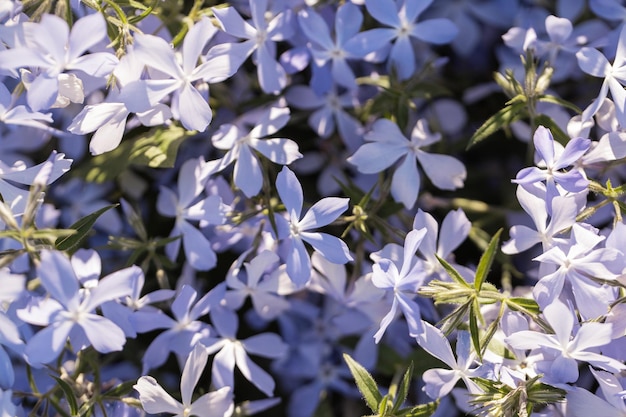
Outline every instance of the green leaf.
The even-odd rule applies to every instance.
[[[136,384],[136,380],[132,380],[130,381],[126,381],[119,384],[102,394],[104,398],[118,399],[128,395],[133,390],[133,386]]]
[[[83,177],[88,181],[100,183],[114,180],[132,165],[148,166],[154,168],[168,168],[174,166],[178,149],[183,140],[196,133],[175,125],[167,127],[159,126],[133,139],[124,141],[115,149],[104,154],[93,157],[84,169],[77,169],[77,175]]]
[[[69,384],[65,381],[58,377],[51,375],[53,379],[55,379],[57,383],[63,392],[67,400],[68,404],[70,408],[70,414],[73,416],[77,415],[79,410],[77,401],[75,397],[75,393]]]
[[[395,416],[402,417],[428,417],[434,414],[438,407],[439,402],[438,400],[425,404],[421,404],[417,406],[404,409],[400,410]]]
[[[184,139],[196,133],[190,132],[181,127],[175,126],[171,126],[166,130],[158,130],[155,132],[151,131],[147,134],[140,137],[135,141],[131,149],[130,161],[134,164],[139,165],[145,165],[154,168],[170,168],[174,166],[178,148]]]
[[[481,257],[479,263],[477,267],[476,274],[474,282],[474,286],[476,290],[480,291],[483,283],[493,263],[498,245],[502,229],[499,229],[490,241],[488,246],[486,250]]]
[[[344,353],[343,357],[347,364],[354,378],[358,388],[363,396],[369,408],[374,412],[378,412],[379,406],[383,398],[373,378],[366,369],[348,355]]]
[[[480,331],[478,326],[478,322],[479,306],[476,305],[476,303],[471,303],[469,310],[469,322],[470,334],[473,346],[476,353],[480,360],[482,360],[482,351],[480,343]]]
[[[104,213],[109,210],[118,206],[120,204],[113,204],[102,208],[80,219],[72,225],[71,224],[70,229],[74,229],[77,233],[56,240],[55,246],[57,250],[66,251],[70,251],[77,247],[87,235],[92,228],[97,219]]]
[[[492,135],[499,130],[524,117],[527,115],[526,106],[525,102],[515,102],[510,105],[500,110],[492,116],[480,127],[476,131],[470,139],[467,149],[468,149]]]
[[[539,99],[539,101],[544,102],[556,104],[571,110],[578,114],[582,114],[582,110],[574,104],[568,101],[558,97],[550,95],[542,95]]]
[[[470,289],[473,287],[469,283],[465,281],[458,271],[457,272],[455,268],[442,258],[435,254],[435,255],[440,263],[444,268],[451,278],[456,282],[466,288]]]
[[[512,297],[505,300],[507,306],[513,310],[518,311],[529,314],[540,314],[540,309],[536,301],[532,299],[525,298],[519,297]]]
[[[394,403],[392,409],[392,414],[396,415],[395,414],[399,409],[407,398],[411,380],[413,375],[414,365],[412,361],[411,361],[408,368],[405,373],[400,384],[396,395],[394,399]]]

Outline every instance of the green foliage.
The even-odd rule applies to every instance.
[[[471,378],[485,393],[474,395],[470,403],[478,407],[479,415],[490,416],[515,417],[527,417],[539,408],[547,404],[559,402],[565,399],[566,392],[561,389],[539,382],[542,376],[540,375],[522,382],[515,388],[500,382],[482,378]]]
[[[388,390],[388,394],[383,397],[375,381],[368,371],[352,358],[348,354],[344,354],[344,358],[354,378],[356,383],[368,406],[375,413],[371,416],[386,417],[429,417],[435,412],[439,403],[438,401],[407,408],[401,408],[407,398],[412,377],[414,373],[413,363],[411,362],[406,370],[402,373],[395,375]]]
[[[77,232],[68,236],[57,239],[55,245],[57,250],[68,251],[74,251],[88,235],[98,218],[107,211],[118,206],[120,204],[114,204],[102,208],[80,219],[69,227]]]
[[[122,142],[117,148],[110,152],[95,157],[90,160],[88,165],[77,169],[77,175],[84,177],[87,181],[100,183],[117,179],[120,174],[132,166],[146,166],[152,168],[170,168],[174,166],[178,149],[181,143],[187,138],[196,134],[178,126],[173,125],[169,126],[159,126],[135,138]]]

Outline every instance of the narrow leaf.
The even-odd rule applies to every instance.
[[[518,297],[507,298],[506,301],[507,306],[513,310],[523,312],[521,313],[531,314],[535,315],[540,313],[540,309],[536,301],[532,299]]]
[[[365,400],[369,408],[374,412],[378,412],[379,406],[383,398],[379,390],[375,381],[366,369],[347,354],[344,354],[343,356],[354,378],[358,388]]]
[[[78,411],[78,406],[74,391],[68,383],[60,378],[52,375],[52,378],[56,380],[57,383],[63,392],[67,400],[68,404],[70,408],[70,414],[73,416],[77,415]]]
[[[499,229],[493,237],[489,243],[488,247],[481,257],[477,268],[474,282],[474,286],[476,290],[480,291],[483,283],[488,273],[491,268],[493,261],[495,257],[497,246],[498,248],[499,239],[502,229]]]
[[[539,101],[544,102],[556,104],[571,110],[579,114],[583,113],[579,107],[572,103],[568,101],[558,97],[550,95],[544,95],[539,98]]]
[[[400,410],[396,416],[401,417],[429,417],[434,414],[438,407],[439,402],[438,400],[432,402]]]
[[[480,360],[482,360],[482,351],[480,343],[480,331],[478,325],[478,314],[480,314],[476,307],[475,303],[471,303],[469,310],[469,321],[470,333],[472,341],[473,346],[476,353]]]
[[[399,386],[394,402],[392,410],[392,414],[395,414],[399,409],[406,399],[408,395],[410,384],[414,370],[414,365],[412,361],[411,361],[408,368],[405,373]]]
[[[435,255],[440,263],[444,268],[451,278],[456,282],[466,288],[470,289],[473,287],[469,283],[465,281],[458,271],[457,272],[455,268],[442,258],[435,254]]]
[[[525,103],[521,102],[516,102],[500,110],[492,116],[480,127],[476,131],[470,139],[467,149],[468,149],[495,133],[502,128],[507,127],[513,122],[522,118],[526,115]]]
[[[70,251],[79,246],[82,241],[87,235],[97,220],[102,214],[111,209],[118,206],[120,204],[113,204],[102,208],[80,219],[69,227],[77,231],[75,234],[57,239],[55,246],[57,250]]]

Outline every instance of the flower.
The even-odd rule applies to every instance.
[[[192,394],[206,365],[209,355],[204,345],[198,343],[190,353],[185,364],[181,377],[180,386],[182,403],[175,400],[152,376],[141,376],[133,387],[139,394],[139,399],[145,411],[151,414],[165,413],[172,414],[178,417],[187,417],[191,416],[202,417],[226,417],[231,415],[234,409],[231,387],[223,387],[215,391],[206,393],[192,402]]]

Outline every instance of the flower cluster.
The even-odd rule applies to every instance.
[[[0,0],[0,416],[134,416],[154,415],[240,417],[257,414],[302,417],[377,415],[382,416],[626,416],[626,169],[626,7],[618,0],[562,0],[551,3],[516,0],[242,0],[210,5],[201,0],[65,1]],[[392,381],[388,390],[378,387],[376,379]]]

